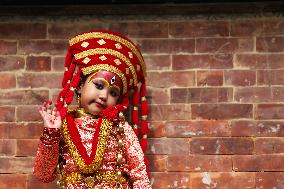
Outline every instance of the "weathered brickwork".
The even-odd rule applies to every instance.
[[[140,16],[128,18],[122,17],[118,20],[115,16],[102,19],[97,17],[59,18],[53,19],[46,17],[39,19],[15,18],[1,19],[0,24],[0,188],[6,189],[55,189],[55,182],[43,185],[32,176],[33,161],[39,137],[42,131],[42,123],[36,107],[47,99],[55,99],[61,85],[64,58],[69,38],[79,33],[93,29],[108,29],[125,34],[137,42],[143,53],[147,67],[148,100],[150,104],[150,128],[149,143],[147,155],[150,161],[151,182],[154,189],[167,188],[206,189],[284,189],[284,56],[284,17],[275,16],[203,17],[194,18],[184,17],[170,18],[162,16],[144,19]]]

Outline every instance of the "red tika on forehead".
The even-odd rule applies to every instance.
[[[91,81],[95,79],[102,78],[108,82],[109,86],[117,86],[120,90],[121,91],[123,87],[123,84],[121,79],[115,74],[111,72],[105,71],[101,71],[97,72],[90,76],[89,81]]]

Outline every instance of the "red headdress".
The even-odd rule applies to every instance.
[[[84,33],[69,40],[69,46],[65,61],[65,70],[62,82],[62,89],[57,100],[57,108],[60,112],[62,119],[65,118],[68,106],[70,105],[74,97],[74,90],[79,87],[80,79],[81,74],[86,75],[100,71],[108,71],[114,73],[119,76],[122,81],[123,85],[122,93],[123,97],[121,103],[113,107],[110,107],[103,111],[102,116],[113,120],[117,115],[118,111],[124,111],[128,106],[128,94],[129,90],[134,90],[132,99],[133,103],[132,122],[134,131],[138,137],[138,124],[139,120],[138,115],[142,116],[139,134],[142,136],[140,142],[143,151],[146,152],[147,144],[148,122],[147,124],[148,106],[146,100],[146,86],[145,82],[146,70],[145,64],[141,53],[135,44],[127,38],[119,34],[109,31],[100,30]],[[141,101],[140,114],[138,112],[139,101]]]

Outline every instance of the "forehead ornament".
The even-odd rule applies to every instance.
[[[111,84],[114,84],[116,80],[115,76],[114,75],[111,79]]]

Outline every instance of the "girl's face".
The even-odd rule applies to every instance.
[[[93,74],[89,76],[79,91],[81,95],[81,101],[80,103],[81,107],[85,109],[85,111],[93,115],[97,115],[101,113],[104,109],[110,106],[116,105],[119,98],[122,92],[122,80],[115,74],[111,72],[105,71],[101,71]]]

